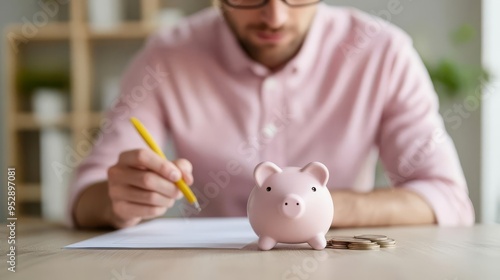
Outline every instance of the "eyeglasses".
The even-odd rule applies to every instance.
[[[233,8],[242,9],[253,9],[260,8],[266,5],[270,0],[223,0],[224,3],[229,6]],[[281,0],[291,7],[299,7],[311,5],[316,4],[322,1],[323,0]]]

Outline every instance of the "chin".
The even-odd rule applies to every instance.
[[[288,60],[292,58],[297,51],[299,47],[297,45],[295,40],[283,40],[283,42],[263,42],[254,38],[249,38],[246,40],[242,40],[241,42],[244,47],[251,57],[257,61],[266,64],[278,64],[280,65],[287,62]]]
[[[284,40],[280,42],[264,42],[257,40],[252,40],[251,43],[251,48],[259,52],[269,52],[267,51],[276,52],[285,52],[291,48],[293,41],[294,40]]]

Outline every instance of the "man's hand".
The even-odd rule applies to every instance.
[[[111,225],[117,228],[129,227],[138,224],[141,220],[154,218],[163,215],[167,210],[173,206],[176,200],[182,198],[182,194],[174,183],[183,178],[188,185],[193,184],[192,165],[188,160],[182,159],[171,162],[162,158],[149,149],[139,149],[124,152],[120,154],[118,162],[113,166],[108,169],[108,192],[111,202]]]
[[[189,186],[193,183],[192,164],[187,160],[181,159],[171,162],[163,159],[152,151],[148,149],[139,149],[124,152],[120,154],[118,162],[108,169],[108,180],[95,183],[85,188],[76,200],[72,214],[77,227],[82,228],[111,227],[122,228],[135,225],[142,220],[156,217],[164,214],[174,204],[175,200],[181,198],[182,194],[173,183],[182,177]]]

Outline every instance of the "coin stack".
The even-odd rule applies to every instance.
[[[395,240],[384,235],[357,235],[353,237],[347,236],[334,236],[329,240],[327,242],[327,248],[338,249],[363,250],[377,250],[381,248],[392,248],[396,247],[396,242]]]

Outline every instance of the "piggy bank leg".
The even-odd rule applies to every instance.
[[[324,235],[317,235],[306,242],[314,249],[317,250],[321,250],[325,248],[327,243]]]
[[[260,249],[266,251],[272,249],[277,243],[275,240],[267,236],[261,236],[260,238],[259,236],[258,246]]]

